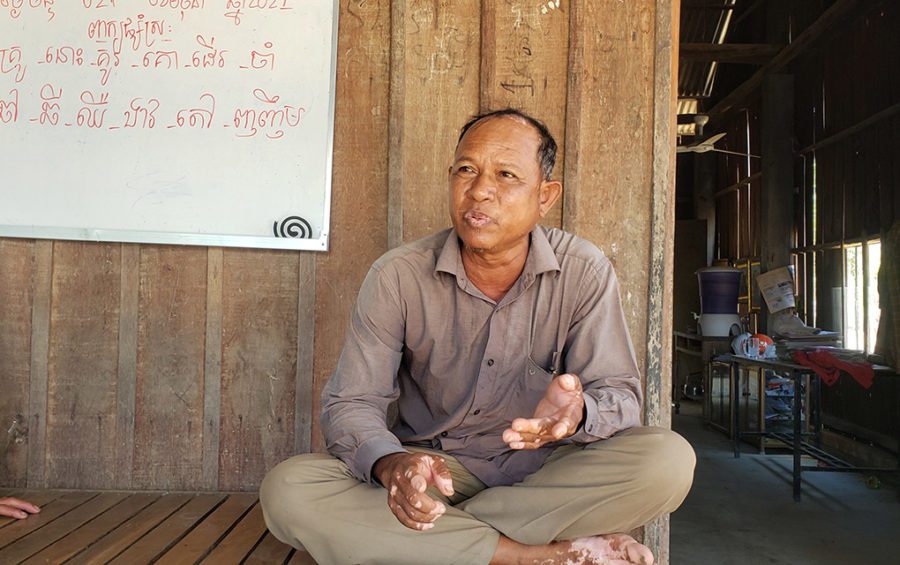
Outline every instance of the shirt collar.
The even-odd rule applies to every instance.
[[[530,233],[531,238],[528,256],[522,274],[525,279],[530,279],[545,272],[561,270],[555,253],[550,245],[543,227],[537,224]],[[451,229],[438,256],[435,266],[435,272],[445,272],[463,279],[467,278],[462,262],[458,235],[455,229]]]

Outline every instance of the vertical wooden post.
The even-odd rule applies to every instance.
[[[675,200],[675,162],[677,81],[680,2],[656,0],[656,14],[654,75],[651,216],[651,229],[647,329],[646,409],[645,420],[648,425],[671,427],[672,351]],[[644,543],[653,550],[660,565],[667,565],[669,561],[669,516],[665,515],[646,525],[644,531]]]
[[[760,273],[790,264],[794,215],[793,210],[794,168],[793,163],[794,93],[793,74],[769,74],[763,80],[761,91],[761,131],[762,175],[760,204],[757,218],[760,258]],[[785,43],[790,33],[790,7],[788,2],[768,2],[767,7],[767,38],[770,43]],[[760,305],[760,327],[768,333],[768,310],[764,303]]]
[[[790,263],[792,242],[793,210],[793,157],[792,140],[794,117],[793,107],[794,87],[792,75],[777,74],[768,76],[763,80],[761,117],[762,151],[762,170],[760,218],[760,251],[761,273]]]

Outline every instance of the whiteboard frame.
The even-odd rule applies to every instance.
[[[71,228],[47,226],[0,225],[0,237],[130,243],[188,245],[218,247],[233,247],[312,251],[328,251],[332,187],[333,163],[334,119],[336,100],[336,85],[340,0],[332,0],[332,37],[329,84],[330,94],[328,108],[325,150],[325,195],[322,230],[318,239],[302,238],[286,238],[240,235],[122,230],[87,228]]]

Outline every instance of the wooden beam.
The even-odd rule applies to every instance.
[[[742,186],[747,185],[753,182],[762,177],[762,172],[757,172],[747,177],[740,180],[736,183],[727,187],[716,192],[713,196],[717,199],[721,196],[730,192],[736,191]]]
[[[900,103],[898,103],[876,113],[852,126],[846,128],[835,134],[814,143],[800,150],[798,154],[807,154],[819,149],[837,142],[859,132],[864,130],[874,124],[891,117],[900,112]]]
[[[679,56],[681,60],[698,61],[715,61],[721,63],[751,64],[762,65],[767,63],[783,49],[784,45],[756,44],[719,44],[697,43],[682,43],[679,48]]]
[[[851,13],[859,8],[874,4],[874,0],[836,0],[819,18],[802,32],[795,40],[785,47],[766,65],[760,69],[749,79],[739,86],[713,107],[709,113],[711,124],[719,123],[742,104],[756,94],[766,75],[778,72],[786,67],[795,59],[804,53],[821,38],[843,25],[847,22]]]
[[[757,0],[753,4],[749,5],[749,7],[742,9],[740,15],[736,18],[732,24],[732,28],[738,25],[753,13],[760,7],[767,3],[769,0]]]
[[[723,5],[720,1],[719,3],[713,2],[707,2],[705,3],[685,3],[681,5],[685,10],[698,11],[728,11],[735,10],[737,6],[731,5]]]

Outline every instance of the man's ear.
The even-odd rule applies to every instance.
[[[548,212],[559,198],[562,192],[562,184],[558,181],[542,181],[540,189],[540,216],[543,218]]]

